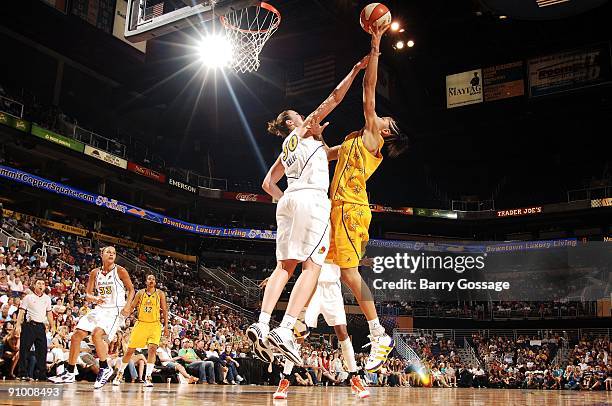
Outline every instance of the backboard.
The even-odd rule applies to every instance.
[[[171,1],[157,0],[128,0],[125,30],[125,38],[131,42],[139,42],[152,39],[187,27],[191,25],[197,25],[227,14],[229,11],[242,9],[257,3],[257,0],[175,0]]]

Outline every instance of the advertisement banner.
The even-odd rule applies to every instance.
[[[119,167],[123,169],[127,169],[128,161],[119,157],[109,153],[103,150],[94,148],[88,145],[85,145],[84,150],[85,154],[115,166]]]
[[[498,65],[482,69],[483,79],[483,83],[484,101],[487,102],[524,95],[524,87],[523,62],[519,61],[502,65]]]
[[[104,242],[127,247],[135,249],[142,249],[148,252],[171,257],[188,262],[196,263],[197,259],[196,256],[187,255],[171,251],[166,250],[151,246],[134,242],[130,240],[116,237],[108,235],[101,233],[93,233],[94,238]]]
[[[458,218],[458,212],[452,211],[435,209],[417,208],[413,208],[414,215],[419,216],[439,218],[456,219]]]
[[[180,181],[176,180],[172,178],[168,178],[168,184],[182,190],[186,191],[190,193],[195,194],[197,193],[197,189],[196,187]]]
[[[246,202],[253,202],[272,203],[272,197],[268,195],[263,195],[251,193],[223,192],[223,199],[230,200],[236,200]]]
[[[407,215],[413,215],[413,208],[407,207],[394,208],[386,206],[375,204],[370,204],[370,208],[371,212],[382,213],[391,213]]]
[[[521,216],[539,214],[543,213],[543,206],[534,206],[532,207],[522,208],[502,210],[497,210],[497,217],[508,217]]]
[[[592,208],[601,207],[612,207],[612,198],[606,198],[602,199],[597,199],[591,200],[591,206]]]
[[[479,103],[483,102],[482,81],[481,83],[482,73],[482,69],[475,69],[469,71],[446,76],[446,86],[447,108],[452,108],[467,105]]]
[[[161,183],[165,183],[166,179],[166,175],[162,173],[158,172],[146,167],[137,164],[132,162],[128,162],[127,166],[127,170],[131,171],[140,175],[154,180]]]
[[[30,132],[31,128],[31,124],[27,121],[9,114],[4,112],[0,112],[0,124],[2,124],[24,132]]]
[[[31,134],[37,137],[41,138],[45,140],[62,146],[68,148],[72,149],[81,153],[84,151],[85,144],[68,137],[58,134],[46,129],[40,127],[36,125],[32,125]]]
[[[200,235],[223,237],[257,239],[274,240],[276,236],[276,231],[242,228],[218,227],[195,224],[173,218],[126,203],[97,194],[86,192],[52,181],[9,167],[0,165],[0,177],[15,181],[29,186],[48,191],[111,210],[176,229]]]
[[[605,43],[588,47],[535,58],[528,61],[529,90],[530,97],[537,97],[597,85],[608,82],[612,79],[612,73],[609,44]]]

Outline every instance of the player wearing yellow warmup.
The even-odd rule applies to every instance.
[[[156,280],[154,275],[150,274],[146,280],[146,288],[138,291],[130,307],[130,313],[138,307],[138,313],[137,321],[131,333],[127,351],[119,364],[116,377],[113,381],[114,386],[120,385],[123,375],[124,369],[137,348],[148,347],[148,356],[144,386],[153,386],[151,376],[155,363],[157,348],[159,345],[162,333],[162,325],[164,337],[168,335],[168,314],[166,296],[164,292],[156,288]]]

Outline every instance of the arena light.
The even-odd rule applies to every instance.
[[[507,16],[505,15],[501,15],[498,17],[500,20],[504,20],[507,19]]]
[[[410,48],[412,48],[415,44],[413,40],[410,40],[407,42],[407,46]]]
[[[202,38],[199,44],[198,48],[200,59],[203,65],[213,69],[228,67],[233,58],[233,48],[231,43],[224,35],[216,34],[209,34]]]
[[[392,23],[390,29],[393,31],[398,31],[400,27],[399,22],[395,21],[393,22]]]
[[[400,50],[404,48],[405,44],[404,41],[400,41],[402,40],[398,41],[397,42],[395,45],[396,49]]]
[[[401,29],[400,28],[398,32],[401,33],[405,32],[405,30],[406,29],[402,28]]]

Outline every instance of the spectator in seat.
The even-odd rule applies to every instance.
[[[184,383],[196,383],[199,379],[189,374],[183,366],[176,361],[183,359],[179,356],[172,356],[171,351],[168,345],[169,343],[168,338],[162,336],[159,346],[157,350],[157,355],[163,367],[165,367],[174,369],[181,377],[185,379]],[[184,381],[179,378],[179,382]]]

